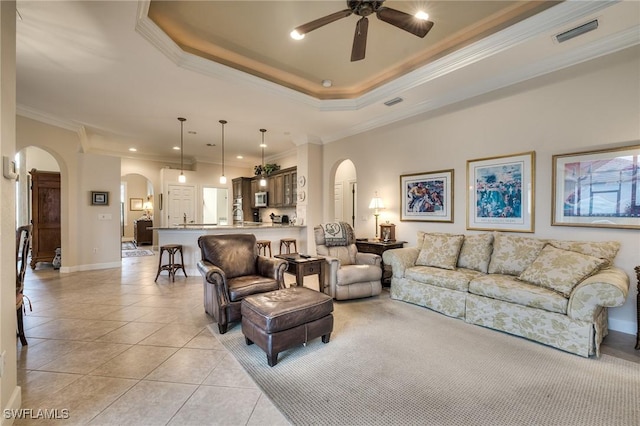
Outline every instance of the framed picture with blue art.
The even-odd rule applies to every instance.
[[[467,230],[492,230],[512,232],[534,232],[534,209],[535,159],[535,151],[518,154],[471,160],[467,161],[468,198],[467,207]]]
[[[552,226],[573,226],[640,229],[640,144],[611,149],[558,155],[553,155]]]
[[[401,198],[400,202],[401,208],[400,221],[420,221],[453,222],[453,191],[454,169],[437,171],[403,175],[400,176],[400,194]]]

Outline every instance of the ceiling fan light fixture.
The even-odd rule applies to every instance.
[[[304,33],[299,32],[299,30],[298,29],[295,29],[290,33],[290,37],[295,40],[300,40],[304,39],[305,35]]]
[[[420,20],[427,21],[429,18],[429,14],[421,10],[414,14],[414,17]]]

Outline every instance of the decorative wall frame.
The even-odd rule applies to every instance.
[[[552,157],[553,166],[552,173],[552,226],[573,226],[640,229],[640,144],[620,148],[556,155]]]
[[[109,205],[109,192],[99,191],[91,191],[91,205],[94,205],[105,206]]]
[[[403,175],[400,176],[400,217],[400,221],[443,222],[453,222],[453,203],[454,169]]]
[[[142,211],[143,209],[143,199],[141,198],[131,198],[129,199],[130,203],[129,210],[132,211]]]
[[[468,190],[467,213],[467,230],[495,230],[511,232],[534,232],[535,196],[535,151],[518,154],[471,160],[467,160],[467,176]]]

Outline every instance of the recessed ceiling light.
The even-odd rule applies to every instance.
[[[128,149],[130,150],[128,151],[132,152],[136,152],[137,150],[136,148],[132,147]]]
[[[243,156],[241,155],[237,155],[236,158],[239,159],[243,159]]]
[[[171,149],[176,150],[180,150],[180,147],[179,146],[175,146]]]
[[[416,17],[418,19],[423,20],[425,21],[429,19],[429,14],[423,11],[419,11],[413,16]]]
[[[332,81],[328,79],[324,79],[326,80],[322,80],[322,85],[323,87],[328,88],[332,86]]]

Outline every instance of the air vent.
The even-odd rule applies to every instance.
[[[569,40],[585,33],[589,32],[598,28],[598,20],[596,19],[579,26],[572,29],[559,34],[555,36],[558,42],[561,43]]]
[[[403,101],[403,98],[398,97],[394,98],[383,103],[387,106],[392,106],[399,103]]]

